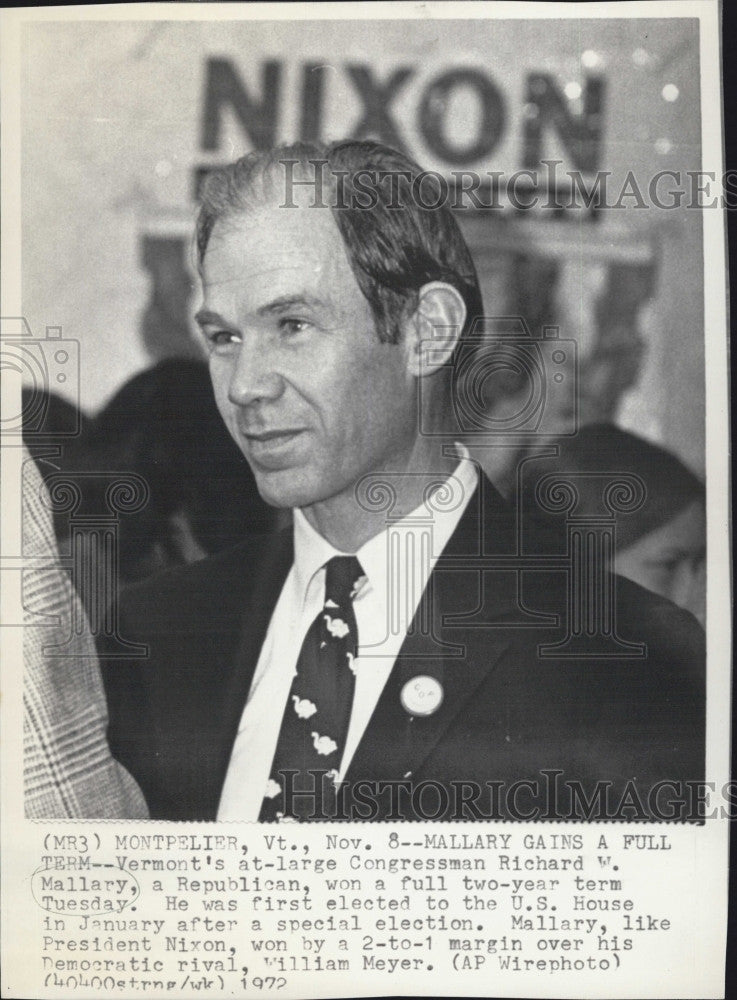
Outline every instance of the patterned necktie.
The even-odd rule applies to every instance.
[[[296,670],[283,717],[280,732],[259,818],[261,822],[291,818],[308,819],[329,811],[329,803],[334,787],[333,780],[322,781],[322,776],[308,773],[318,771],[327,774],[329,779],[337,778],[349,725],[355,682],[353,662],[357,652],[358,636],[352,601],[363,582],[363,571],[355,556],[335,556],[326,565],[324,606],[308,630],[297,661]],[[310,793],[285,801],[285,787]],[[285,779],[284,771],[299,772]]]

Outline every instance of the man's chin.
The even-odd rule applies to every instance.
[[[257,487],[260,495],[264,502],[277,509],[293,509],[308,506],[320,499],[319,492],[316,487],[305,482],[296,470],[292,469],[265,472],[254,470]]]

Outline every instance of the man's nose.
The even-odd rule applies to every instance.
[[[230,403],[239,406],[246,406],[259,400],[275,400],[283,393],[285,383],[276,363],[276,359],[268,346],[255,338],[245,337],[240,346],[231,376],[228,393]]]

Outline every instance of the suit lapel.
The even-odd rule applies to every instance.
[[[482,479],[457,528],[435,566],[400,653],[346,774],[347,781],[407,778],[417,771],[439,743],[460,712],[495,668],[509,643],[507,630],[490,627],[514,606],[517,594],[515,577],[508,573],[495,574],[492,583],[473,563],[474,555],[507,550],[514,537],[514,515],[488,481]],[[428,677],[442,688],[443,699],[437,710],[426,716],[414,715],[402,705],[402,692],[407,683],[418,677]],[[419,627],[422,620],[431,622],[431,629]]]
[[[224,689],[221,725],[222,736],[221,749],[216,765],[218,772],[217,786],[222,787],[245,704],[271,617],[293,560],[293,542],[291,529],[286,529],[265,547],[264,551],[254,565],[243,566],[243,573],[248,574],[252,582],[243,610],[241,634],[238,650]]]

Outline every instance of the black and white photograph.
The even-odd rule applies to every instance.
[[[4,996],[118,996],[384,995],[723,996],[728,830],[737,796],[729,778],[730,604],[725,216],[737,187],[723,165],[719,5],[709,2],[622,4],[131,4],[4,11],[2,380],[5,800],[4,898],[22,918],[4,942]]]

